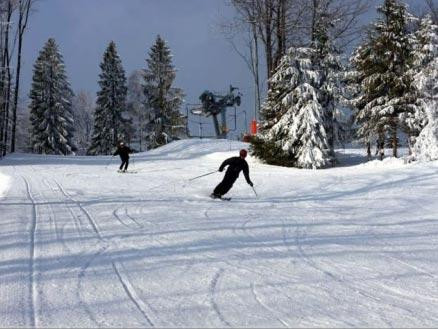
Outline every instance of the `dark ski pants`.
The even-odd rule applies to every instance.
[[[213,192],[215,195],[222,196],[228,192],[232,187],[235,181],[237,180],[238,176],[232,174],[226,173],[222,182],[217,185]]]
[[[122,159],[122,162],[119,169],[122,170],[123,166],[125,171],[126,170],[127,170],[129,163],[129,158],[127,159]]]

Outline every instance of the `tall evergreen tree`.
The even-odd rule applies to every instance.
[[[419,135],[416,140],[414,147],[414,159],[422,161],[427,161],[438,160],[438,99],[434,99],[433,101],[426,103],[424,110],[427,116],[427,122],[426,126],[422,129]],[[437,67],[435,74],[438,74],[438,64]]]
[[[253,154],[268,163],[306,168],[318,168],[328,165],[334,158],[334,145],[336,137],[337,123],[336,119],[338,96],[341,90],[340,85],[340,77],[341,65],[336,52],[329,39],[329,25],[321,13],[320,22],[315,29],[311,46],[304,48],[290,48],[279,64],[270,81],[267,99],[262,107],[262,118],[260,134],[252,140],[252,146]]]
[[[77,147],[77,154],[82,155],[86,154],[91,142],[93,123],[93,117],[94,107],[95,101],[91,94],[85,91],[81,90],[75,96],[72,101],[72,112],[74,117],[75,125],[75,129],[74,140]]]
[[[147,101],[147,106],[153,109],[154,128],[149,134],[149,146],[156,147],[166,144],[172,140],[185,137],[186,127],[186,120],[179,110],[182,104],[184,95],[182,90],[178,88],[172,87],[176,74],[172,61],[170,50],[163,39],[158,35],[155,43],[151,48],[147,62],[147,68],[145,71],[145,94]]]
[[[433,24],[430,17],[427,16],[420,20],[419,28],[415,33],[413,40],[414,44],[413,63],[414,81],[418,91],[417,103],[418,105],[415,110],[404,117],[404,122],[411,133],[412,143],[414,143],[415,139],[426,125],[428,120],[428,116],[425,109],[430,105],[432,95],[438,95],[438,78],[437,74],[438,42],[438,26]]]
[[[71,154],[76,148],[73,142],[74,123],[71,105],[71,101],[73,94],[68,83],[62,56],[59,52],[58,47],[54,39],[49,39],[41,51],[34,65],[34,69],[32,85],[30,93],[31,105],[30,103],[31,139],[31,146],[33,151],[37,153],[48,154]]]
[[[253,150],[255,155],[272,164],[280,164],[305,168],[318,168],[327,164],[330,160],[328,146],[327,134],[325,128],[324,109],[321,103],[322,96],[321,92],[322,72],[316,62],[317,56],[317,50],[313,48],[290,48],[280,62],[279,66],[270,79],[271,87],[268,98],[262,109],[262,130],[259,136],[253,143]],[[264,153],[273,148],[275,153]]]
[[[421,21],[419,30],[416,33],[416,38],[414,58],[415,70],[415,83],[419,90],[419,105],[412,120],[412,125],[420,131],[418,136],[415,141],[414,150],[414,155],[417,160],[434,160],[438,159],[438,26],[433,24],[430,17],[426,17]]]
[[[374,54],[370,35],[368,41],[357,48],[354,52],[350,60],[352,68],[348,76],[349,85],[352,96],[351,104],[356,110],[354,114],[354,118],[355,122],[358,127],[356,133],[366,146],[367,150],[368,159],[371,159],[371,145],[374,140],[378,140],[378,151],[381,152],[380,156],[383,157],[384,141],[384,132],[383,125],[379,124],[379,117],[377,111],[373,111],[374,107],[383,104],[385,100],[385,92],[384,85],[381,78],[382,65],[378,65],[377,59]]]
[[[126,105],[127,91],[125,74],[120,57],[118,56],[115,43],[111,41],[104,54],[102,63],[100,65],[101,70],[99,83],[100,89],[97,93],[97,102],[94,117],[94,132],[91,145],[88,151],[90,155],[107,154],[111,154],[114,147],[120,139],[124,139],[126,130],[127,120],[123,118],[123,114],[126,110]]]
[[[386,0],[378,9],[381,18],[375,23],[366,43],[357,49],[352,59],[353,66],[358,72],[357,76],[361,91],[355,101],[357,110],[356,117],[357,122],[360,126],[359,135],[369,140],[371,136],[378,136],[379,146],[383,151],[385,137],[389,137],[393,151],[393,155],[397,157],[398,141],[398,132],[403,123],[400,119],[407,113],[415,111],[416,91],[413,82],[413,73],[412,69],[413,57],[412,46],[408,29],[408,16],[405,5],[396,0]]]
[[[271,129],[278,124],[279,121],[288,110],[288,105],[282,101],[290,92],[290,84],[292,72],[291,65],[291,57],[287,55],[292,51],[289,49],[286,56],[282,58],[273,76],[269,80],[269,87],[265,101],[261,104],[259,130],[258,134],[251,139],[251,146],[252,154],[269,164],[284,166],[296,166],[296,156],[290,151],[284,151],[281,142],[272,137],[270,133]]]
[[[144,90],[145,86],[144,77],[144,70],[136,70],[128,77],[128,95],[127,100],[128,110],[127,110],[129,119],[132,121],[133,135],[138,144],[139,151],[146,150],[151,148],[150,141],[147,137],[149,136],[151,131],[154,131],[153,118],[153,110],[148,105],[146,99]]]
[[[415,32],[414,59],[414,66],[417,73],[420,73],[431,64],[432,61],[438,57],[438,25],[433,24],[432,20],[430,16],[426,16],[420,20],[419,29]],[[422,78],[426,78],[425,73],[420,76],[416,77],[417,82],[421,82]]]
[[[326,131],[330,157],[334,160],[335,156],[334,148],[335,142],[339,140],[342,128],[339,120],[340,116],[339,104],[341,101],[344,90],[343,81],[342,77],[344,73],[344,69],[341,64],[339,56],[339,52],[332,43],[330,39],[330,34],[329,30],[332,25],[327,14],[318,9],[318,23],[314,28],[312,46],[316,51],[316,57],[315,62],[321,75],[321,94],[320,101],[323,108],[324,127]]]

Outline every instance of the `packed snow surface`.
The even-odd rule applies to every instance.
[[[206,140],[177,141],[157,150],[134,155],[130,166],[139,173],[117,174],[119,158],[103,157],[69,157],[14,154],[0,161],[1,187],[6,176],[10,176],[10,188],[0,200],[0,327],[438,327],[438,162],[404,164],[402,160],[394,159],[364,163],[363,150],[341,150],[339,167],[316,171],[269,166],[249,157],[250,174],[259,198],[241,176],[229,194],[231,201],[212,200],[208,196],[224,174],[216,173],[191,181],[187,179],[216,170],[222,161],[248,145],[237,142]]]
[[[10,181],[9,177],[5,175],[0,172],[0,197],[2,197],[6,192],[9,187]]]

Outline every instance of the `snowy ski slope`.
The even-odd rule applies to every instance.
[[[257,198],[241,176],[229,194],[231,201],[211,200],[208,196],[223,176],[220,172],[189,182],[189,178],[217,169],[222,161],[247,145],[237,142],[209,140],[186,140],[172,143],[160,149],[135,155],[130,167],[138,174],[116,174],[119,159],[107,157],[67,157],[15,154],[0,161],[0,327],[434,327],[438,326],[438,162],[405,165],[399,158],[363,163],[363,150],[342,150],[340,167],[317,171],[267,166],[249,157],[250,174],[260,198]]]
[[[8,176],[4,175],[0,172],[0,197],[1,197],[5,194],[9,187],[10,183],[10,178]]]

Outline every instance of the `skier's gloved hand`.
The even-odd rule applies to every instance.
[[[251,182],[248,183],[252,188],[254,184]]]
[[[221,168],[217,171],[222,172],[224,170]]]

